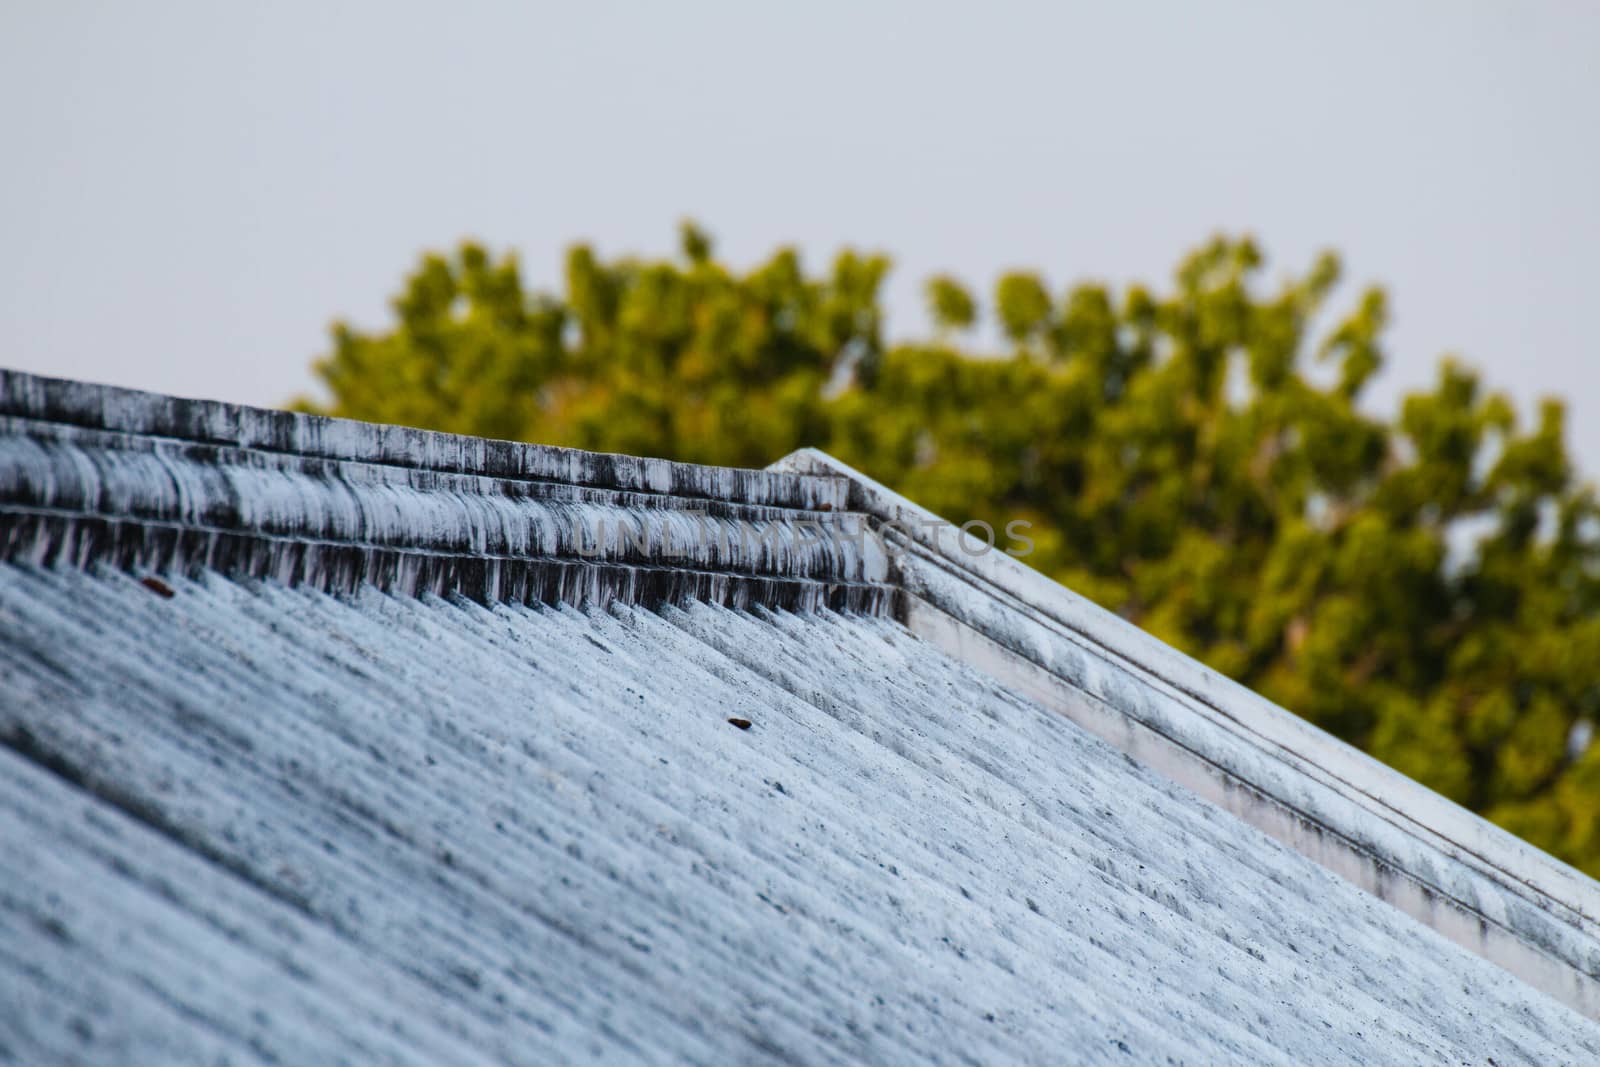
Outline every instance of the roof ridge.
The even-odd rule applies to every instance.
[[[480,437],[208,400],[182,398],[146,391],[49,377],[0,368],[0,416],[53,424],[310,458],[356,461],[397,467],[656,493],[692,499],[721,500],[788,508],[838,510],[844,507],[845,484],[836,477],[706,465]]]
[[[887,611],[892,600],[884,553],[866,536],[827,536],[823,524],[866,526],[842,510],[848,486],[837,477],[700,466],[482,439],[153,394],[0,371],[0,505],[8,519],[0,533],[0,555],[7,559],[194,572],[209,567],[345,592],[365,582],[399,593],[453,593],[481,599],[622,601],[647,604],[705,598],[729,605]]]

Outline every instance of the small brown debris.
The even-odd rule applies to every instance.
[[[727,722],[742,730],[749,730],[752,725],[751,721],[747,719],[735,717],[730,717]]]
[[[148,576],[141,579],[141,585],[164,598],[172,599],[175,595],[174,590],[166,583],[160,579],[153,576]]]

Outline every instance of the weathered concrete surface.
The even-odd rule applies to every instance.
[[[1561,1005],[883,618],[738,613],[711,606],[581,611],[363,593],[350,598],[209,574],[151,589],[123,572],[1,565],[0,598],[0,1060],[22,1063],[918,1062],[1568,1064],[1600,1063],[1600,1026]]]
[[[915,634],[1087,728],[1136,759],[1242,818],[1329,869],[1591,1017],[1600,1018],[1600,884],[1338,740],[999,552],[975,553],[975,540],[962,549],[956,529],[929,527],[938,517],[821,452],[802,450],[773,466],[782,471],[848,479],[847,509],[870,515],[892,545],[891,574],[900,591],[898,615]]]

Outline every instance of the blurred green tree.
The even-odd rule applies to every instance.
[[[1562,405],[1548,400],[1526,430],[1503,394],[1486,391],[1475,373],[1447,359],[1433,388],[1409,395],[1392,421],[1360,409],[1361,392],[1382,364],[1385,295],[1369,288],[1318,337],[1341,266],[1331,253],[1272,289],[1262,283],[1262,257],[1251,241],[1217,238],[1183,259],[1167,291],[1082,284],[1056,296],[1038,275],[1019,271],[998,279],[992,308],[1008,353],[966,351],[951,342],[980,318],[979,303],[960,281],[941,275],[926,287],[936,335],[926,342],[885,345],[879,291],[890,261],[845,250],[823,274],[808,274],[791,248],[743,274],[719,261],[705,232],[686,224],[678,259],[603,259],[581,244],[568,253],[563,293],[528,291],[513,256],[494,257],[475,243],[423,259],[393,303],[394,323],[373,333],[335,325],[332,352],[314,365],[332,403],[301,407],[363,419],[712,464],[760,466],[803,444],[821,447],[945,516],[1034,522],[1031,564],[1162,638],[1587,872],[1600,876],[1600,746],[1588,744],[1600,705],[1600,517],[1592,490],[1576,480],[1564,444]]]

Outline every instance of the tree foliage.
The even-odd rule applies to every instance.
[[[1033,521],[1034,566],[1406,773],[1593,874],[1600,874],[1600,747],[1587,744],[1600,707],[1600,525],[1593,491],[1577,481],[1564,446],[1562,404],[1547,400],[1530,427],[1468,367],[1445,360],[1433,388],[1406,396],[1396,418],[1375,417],[1358,403],[1381,364],[1386,297],[1369,288],[1340,314],[1331,304],[1341,265],[1325,254],[1304,273],[1270,286],[1252,241],[1217,238],[1184,258],[1165,290],[1084,283],[1059,293],[1028,271],[1001,276],[989,305],[1006,351],[958,345],[984,311],[961,281],[941,275],[926,290],[936,334],[923,342],[886,345],[879,295],[889,260],[846,250],[823,273],[808,273],[792,248],[742,273],[717,259],[706,233],[685,225],[679,258],[605,260],[581,244],[568,253],[562,292],[529,291],[514,259],[471,244],[423,259],[393,303],[395,321],[377,332],[335,326],[332,352],[315,365],[334,415],[711,464],[761,466],[803,444],[821,447],[947,517]]]

